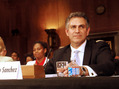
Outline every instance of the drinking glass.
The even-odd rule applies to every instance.
[[[63,71],[65,66],[68,64],[68,61],[57,61],[56,64],[57,72],[57,76],[60,77],[64,77]]]

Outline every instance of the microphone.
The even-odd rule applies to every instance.
[[[52,51],[52,48],[50,48],[48,53],[46,57],[47,57],[46,60],[45,66],[44,66],[46,69],[46,66],[49,60],[48,59],[49,56]]]
[[[46,64],[48,62],[48,58],[51,52],[52,52],[52,48],[50,48],[48,54],[47,55]]]
[[[48,52],[47,57],[47,59],[52,51],[52,48],[50,48],[49,52]]]

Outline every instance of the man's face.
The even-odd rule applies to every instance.
[[[87,28],[86,24],[86,20],[84,18],[80,17],[74,17],[70,19],[68,29],[65,30],[66,34],[69,38],[71,42],[71,44],[78,44],[79,46],[84,42],[86,38],[89,34],[90,28]]]
[[[7,52],[6,49],[4,49],[0,52],[0,56],[5,56]]]

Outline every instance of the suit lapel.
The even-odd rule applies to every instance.
[[[71,52],[70,44],[67,49],[65,51],[63,56],[63,60],[67,60],[66,61],[70,62]]]
[[[90,63],[91,56],[92,52],[92,49],[90,48],[92,48],[90,43],[89,43],[87,39],[87,43],[85,49],[84,56],[83,65],[89,65]],[[70,62],[71,53],[71,49],[69,44],[68,46],[65,50],[63,54],[64,54],[62,58],[61,56],[61,60],[64,60]]]
[[[92,52],[91,46],[89,42],[87,40],[87,43],[85,49],[84,56],[83,65],[89,65],[90,64],[90,60]]]

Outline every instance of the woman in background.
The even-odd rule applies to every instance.
[[[20,57],[18,52],[14,51],[11,53],[11,56],[14,62],[15,61],[20,61]]]
[[[27,53],[25,57],[26,61],[26,65],[29,61],[33,61],[34,59],[33,54],[29,53],[28,54]]]
[[[35,60],[34,61],[30,61],[25,65],[40,65],[44,66],[47,62],[49,59],[45,56],[47,56],[47,43],[40,41],[36,42],[35,42],[33,46],[33,55],[35,58]]]

